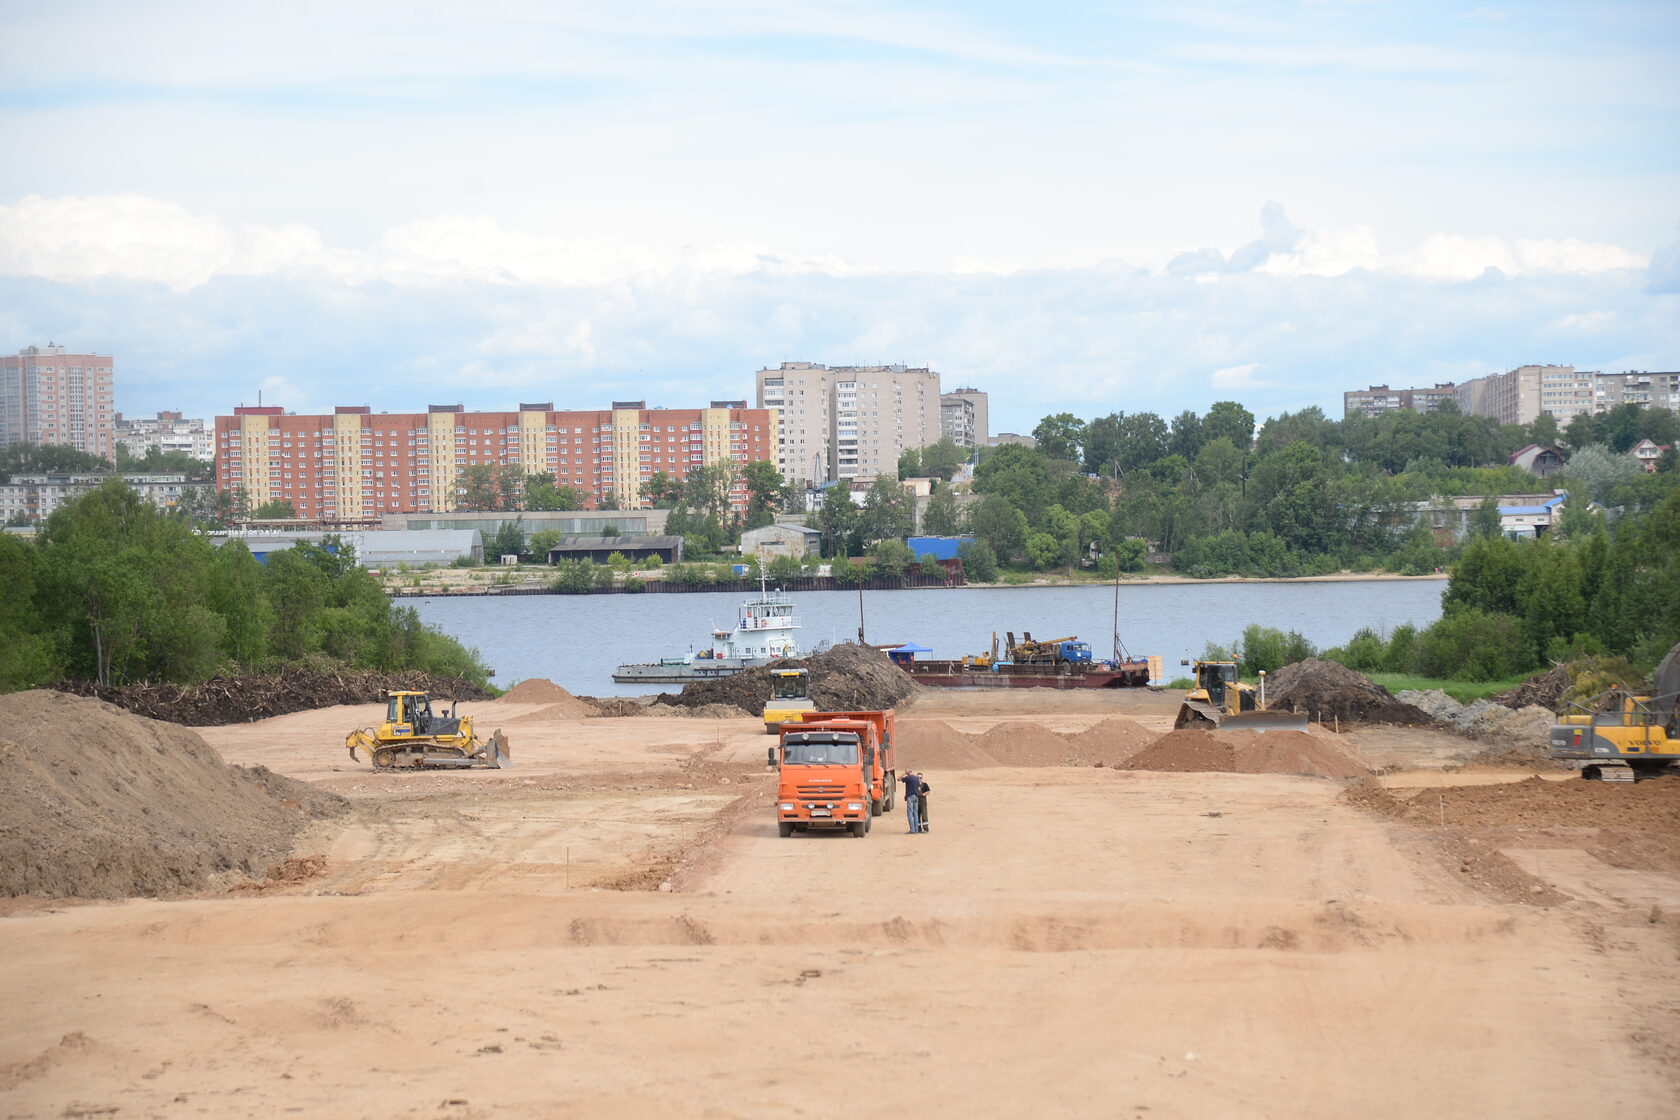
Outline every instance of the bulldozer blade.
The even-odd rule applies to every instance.
[[[1290,730],[1307,731],[1309,726],[1307,714],[1285,710],[1243,712],[1225,715],[1218,721],[1219,728],[1223,730],[1246,730],[1255,731]]]
[[[508,739],[500,728],[486,741],[485,755],[493,768],[512,768],[513,764]]]
[[[1187,700],[1182,703],[1174,724],[1175,729],[1192,728],[1210,730],[1219,727],[1220,711],[1209,704]]]

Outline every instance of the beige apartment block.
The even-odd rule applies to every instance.
[[[1594,411],[1594,373],[1563,365],[1525,365],[1509,372],[1473,379],[1457,386],[1455,397],[1462,412],[1493,417],[1501,423],[1530,424],[1543,412],[1549,412],[1562,424],[1580,413]]]
[[[941,394],[941,419],[942,435],[960,447],[971,448],[985,446],[989,437],[989,419],[988,396],[985,392],[966,386]]]
[[[930,369],[898,365],[830,367],[809,362],[784,362],[777,369],[763,368],[756,375],[758,407],[771,411],[778,419],[777,466],[783,477],[800,486],[819,485],[826,482],[869,478],[896,470],[901,451],[936,443],[942,436],[939,373]]]
[[[114,461],[116,417],[114,406],[113,358],[104,355],[68,353],[66,347],[50,343],[47,347],[27,346],[13,356],[0,356],[0,445],[19,443],[67,446]]]

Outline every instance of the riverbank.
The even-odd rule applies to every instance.
[[[466,595],[551,595],[554,572],[546,566],[517,567],[450,568],[415,571],[391,570],[376,573],[388,595],[395,597],[424,597]],[[1388,573],[1360,573],[1346,572],[1296,577],[1262,577],[1228,576],[1200,578],[1165,573],[1128,574],[1121,577],[1121,586],[1381,582],[1441,581],[1448,578],[1445,571],[1417,576]],[[1046,573],[1015,581],[969,582],[964,586],[973,589],[1112,587],[1110,579],[1074,578]],[[629,594],[622,584],[610,590],[601,589],[590,594]],[[695,585],[693,591],[719,591],[718,585]],[[644,579],[653,573],[644,573],[631,577]],[[835,590],[854,591],[854,587],[839,587]]]

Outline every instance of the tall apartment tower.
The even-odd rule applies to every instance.
[[[941,395],[941,421],[942,435],[960,447],[973,448],[987,445],[989,438],[988,394],[975,388],[959,388]]]
[[[746,408],[745,401],[713,401],[708,408],[678,409],[648,408],[642,400],[591,411],[555,411],[550,402],[524,403],[514,412],[468,412],[460,405],[431,405],[425,413],[375,413],[367,406],[339,406],[332,415],[293,415],[278,407],[241,407],[215,420],[216,477],[222,489],[243,488],[253,508],[277,499],[290,501],[300,516],[348,521],[371,520],[390,513],[449,512],[462,468],[478,465],[519,466],[527,474],[546,473],[598,503],[611,499],[622,509],[640,508],[642,484],[660,471],[680,481],[690,470],[726,461],[743,468],[748,462],[772,459],[778,438],[774,413]],[[745,508],[746,486],[738,480],[731,502],[739,510]]]
[[[910,368],[900,365],[830,367],[806,362],[784,362],[777,369],[763,368],[756,375],[758,405],[779,415],[778,471],[793,484],[807,486],[842,480],[866,480],[885,473],[895,474],[901,451],[936,443],[942,437],[939,374],[927,368]]]
[[[1543,412],[1551,413],[1560,423],[1566,423],[1576,415],[1595,411],[1595,373],[1561,365],[1526,365],[1505,373],[1489,375],[1458,384],[1454,393],[1462,413],[1495,417],[1500,423],[1530,424]]]
[[[115,459],[115,426],[113,360],[110,356],[66,353],[66,347],[50,344],[45,347],[30,346],[20,350],[17,356],[0,356],[0,445],[22,443],[64,445],[108,459]]]

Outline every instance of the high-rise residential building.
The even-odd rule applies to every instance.
[[[764,368],[756,373],[757,403],[779,415],[777,466],[784,478],[797,485],[809,486],[842,480],[869,479],[884,473],[896,474],[898,457],[903,450],[931,445],[942,437],[939,374],[933,370],[896,365],[831,367],[805,362],[783,362],[778,369]]]
[[[1580,413],[1594,412],[1594,382],[1597,374],[1565,365],[1526,365],[1504,373],[1474,379],[1457,385],[1455,396],[1461,411],[1468,414],[1490,416],[1502,423],[1530,425],[1543,412],[1550,413],[1562,424]]]
[[[181,452],[197,460],[211,461],[213,457],[213,434],[201,419],[187,419],[179,411],[159,411],[154,418],[125,418],[120,412],[116,414],[115,444],[125,447],[129,455],[139,459],[154,449],[166,452]]]
[[[66,347],[50,343],[47,347],[25,346],[16,356],[0,356],[0,445],[22,443],[62,445],[113,460],[115,427],[113,360],[110,356],[68,353]]]
[[[340,406],[330,415],[292,415],[277,407],[241,407],[215,420],[216,478],[223,489],[243,488],[253,508],[277,500],[289,500],[300,517],[361,522],[393,513],[449,512],[455,508],[456,485],[463,468],[481,465],[518,466],[527,474],[548,473],[597,504],[610,499],[622,509],[642,506],[641,485],[660,471],[678,480],[704,465],[773,460],[778,439],[775,413],[746,407],[745,401],[713,401],[708,408],[680,409],[647,408],[645,401],[630,401],[591,411],[555,411],[550,402],[521,404],[515,412],[468,412],[460,405],[431,405],[425,413],[374,413],[366,406]],[[738,479],[733,497],[737,509],[745,508],[746,488]]]
[[[1658,372],[1631,371],[1615,374],[1597,374],[1594,397],[1596,411],[1607,411],[1622,404],[1634,403],[1650,407],[1662,407],[1680,413],[1680,372]]]
[[[940,398],[942,435],[961,447],[970,448],[985,446],[989,437],[988,395],[984,392],[973,388],[960,388],[941,394]]]
[[[1438,383],[1431,388],[1391,389],[1386,385],[1372,386],[1364,390],[1344,392],[1344,417],[1357,415],[1378,416],[1390,411],[1407,410],[1423,413],[1435,412],[1442,401],[1455,398],[1455,385],[1450,383]]]

